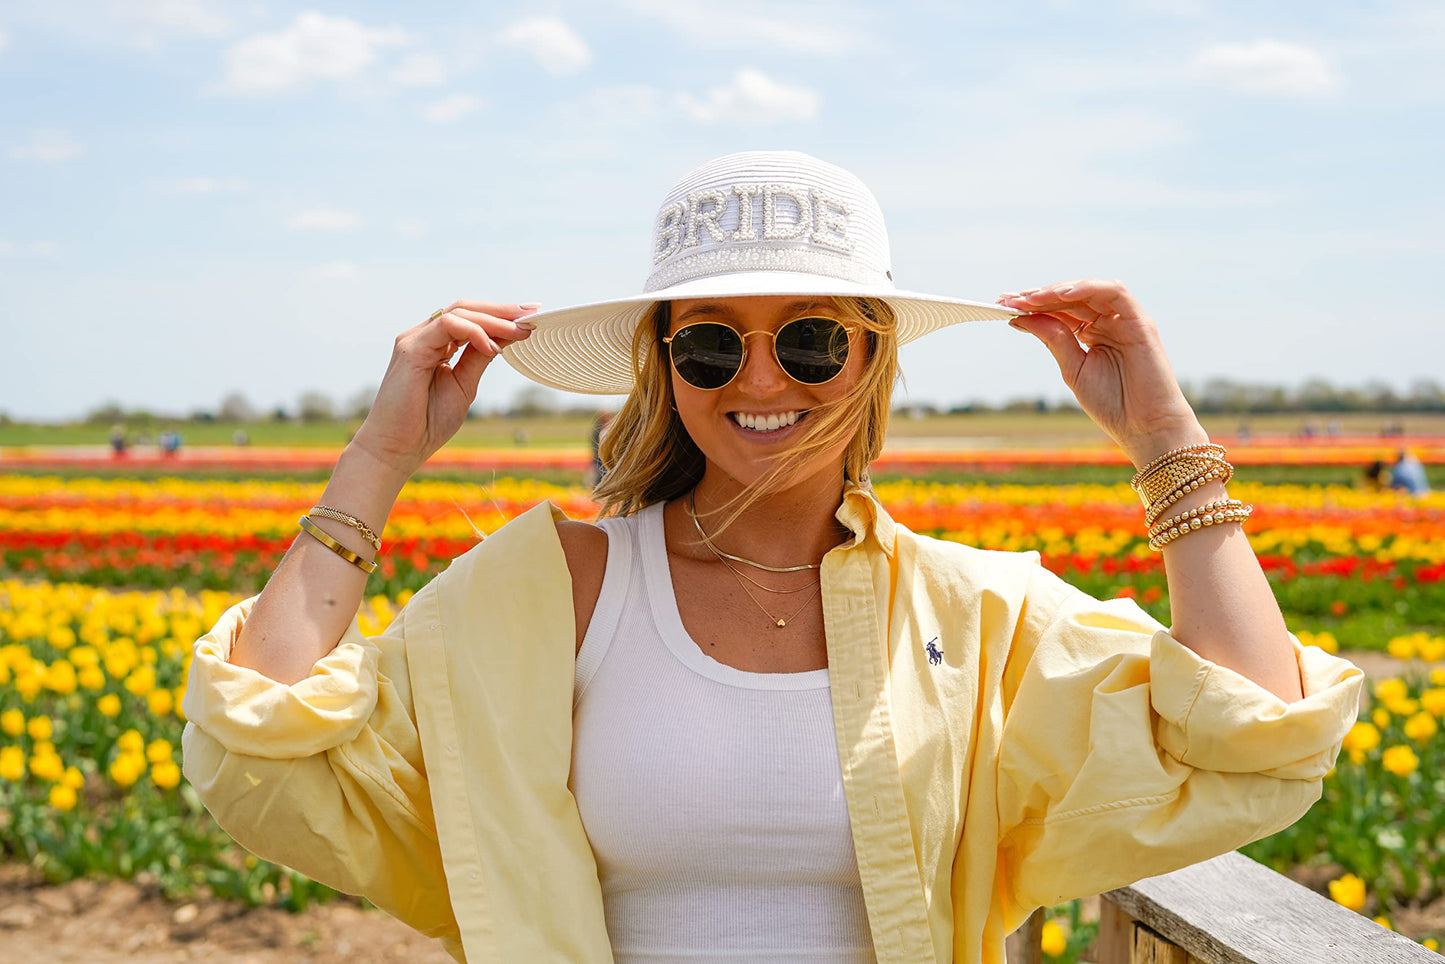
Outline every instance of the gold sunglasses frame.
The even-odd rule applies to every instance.
[[[701,320],[685,324],[675,332],[662,338],[662,343],[668,346],[669,365],[690,387],[702,391],[716,391],[726,387],[737,378],[748,362],[748,337],[754,335],[766,335],[772,340],[772,351],[775,362],[783,373],[798,384],[814,387],[828,384],[842,374],[852,353],[851,336],[858,326],[823,316],[806,316],[788,321],[778,327],[776,331],[762,330],[743,332],[727,322],[711,320]],[[837,372],[822,382],[805,382],[792,375],[777,354],[776,339],[779,333],[790,325],[810,320],[831,322],[841,327],[849,338],[846,354]],[[737,368],[726,382],[714,388],[705,388],[695,385],[682,376],[672,355],[672,341],[689,328],[701,325],[715,325],[732,330],[739,337],[742,347],[742,354]]]

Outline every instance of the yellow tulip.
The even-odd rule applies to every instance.
[[[1391,923],[1387,917],[1381,915],[1373,918],[1374,923],[1380,926],[1390,930],[1394,929]]]
[[[179,767],[173,762],[168,761],[155,764],[151,771],[151,778],[155,785],[163,789],[174,789],[180,781],[181,775]]]
[[[1379,681],[1374,688],[1374,695],[1381,703],[1390,703],[1408,698],[1408,686],[1402,678],[1393,677]]]
[[[7,746],[0,749],[0,779],[12,782],[17,782],[24,778],[26,770],[26,760],[24,752],[17,746]]]
[[[1389,727],[1391,720],[1391,716],[1389,711],[1382,707],[1376,707],[1371,714],[1371,719],[1376,727],[1382,730]]]
[[[1386,770],[1400,777],[1408,777],[1418,769],[1419,759],[1411,747],[1407,745],[1398,745],[1387,748],[1382,755],[1382,764]]]
[[[1406,720],[1403,729],[1406,736],[1417,743],[1423,743],[1428,741],[1437,733],[1439,728],[1434,717],[1427,712],[1420,712]]]
[[[65,771],[60,782],[74,790],[80,790],[84,785],[85,779],[78,767],[70,766]]]
[[[18,709],[9,709],[0,714],[0,729],[6,736],[17,737],[24,733],[26,725],[23,712]]]
[[[116,743],[117,747],[123,752],[139,755],[143,754],[145,744],[142,736],[136,729],[129,729],[118,737]]]
[[[61,811],[70,811],[76,806],[77,800],[76,790],[62,783],[58,783],[51,787],[49,794],[49,804],[55,809]]]
[[[145,757],[150,763],[155,764],[172,759],[173,755],[173,746],[168,740],[158,739],[149,744],[145,749]]]
[[[38,751],[31,756],[29,763],[30,772],[38,778],[52,783],[60,781],[64,775],[65,769],[64,763],[51,746],[48,752],[42,752]]]
[[[149,710],[152,716],[161,717],[168,715],[173,708],[174,698],[170,689],[158,688],[150,692],[146,697]]]
[[[1360,912],[1364,907],[1366,900],[1366,890],[1364,882],[1356,875],[1348,873],[1337,879],[1331,880],[1328,884],[1329,895],[1335,902],[1355,912]]]
[[[1057,921],[1050,919],[1045,922],[1042,929],[1041,944],[1043,954],[1052,957],[1057,957],[1063,955],[1067,949],[1067,938],[1062,928]]]
[[[28,721],[26,729],[31,739],[37,741],[49,741],[53,735],[53,725],[51,719],[46,716],[37,716]]]
[[[1367,753],[1379,746],[1381,739],[1380,730],[1370,722],[1360,721],[1355,723],[1345,736],[1343,743],[1343,748],[1351,752]]]
[[[113,781],[123,788],[130,788],[146,770],[146,762],[144,757],[138,753],[122,752],[116,756],[108,769],[108,773]]]
[[[1445,688],[1433,687],[1422,691],[1419,698],[1420,704],[1425,711],[1438,718],[1445,716]]]
[[[99,712],[103,715],[109,718],[113,718],[117,716],[121,709],[121,702],[118,696],[113,693],[103,695],[97,702],[96,705]]]

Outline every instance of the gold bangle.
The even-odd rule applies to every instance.
[[[1187,482],[1195,481],[1200,475],[1211,469],[1218,469],[1220,474],[1232,473],[1232,466],[1225,459],[1204,455],[1185,455],[1176,458],[1162,465],[1140,481],[1134,488],[1146,507],[1154,505],[1171,492],[1178,489]]]
[[[1235,508],[1242,506],[1242,501],[1235,499],[1223,498],[1208,502],[1189,510],[1182,512],[1171,518],[1152,526],[1148,531],[1148,536],[1152,538],[1165,532],[1172,527],[1177,527],[1182,522],[1187,521],[1218,509]]]
[[[1166,531],[1155,537],[1149,539],[1148,545],[1151,550],[1159,551],[1174,541],[1202,528],[1235,522],[1242,524],[1250,517],[1254,507],[1250,505],[1243,505],[1236,508],[1223,509],[1182,522],[1177,526],[1172,526]]]
[[[1139,470],[1131,480],[1131,487],[1137,487],[1140,481],[1162,464],[1175,457],[1184,454],[1210,455],[1223,459],[1227,453],[1224,447],[1215,443],[1198,443],[1193,445],[1184,446],[1171,450],[1156,458]]]
[[[382,547],[379,537],[370,527],[354,516],[325,505],[315,505],[309,511],[310,515],[319,516],[343,523],[360,532],[378,553]]]
[[[1186,478],[1172,491],[1149,504],[1145,513],[1145,521],[1148,526],[1153,526],[1160,516],[1184,496],[1210,482],[1216,481],[1225,486],[1233,477],[1233,467],[1225,462],[1222,467],[1205,468]]]
[[[298,521],[301,528],[339,556],[368,574],[372,573],[377,567],[377,562],[369,561],[344,546],[314,524],[309,517],[303,515]]]

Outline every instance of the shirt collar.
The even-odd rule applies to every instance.
[[[853,533],[853,539],[842,548],[849,549],[857,547],[871,536],[878,546],[890,557],[894,554],[897,526],[870,489],[850,483],[845,489],[842,502],[834,517]]]

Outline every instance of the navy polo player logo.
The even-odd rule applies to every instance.
[[[926,644],[925,647],[928,657],[930,665],[940,665],[943,659],[943,654],[935,645],[938,641],[939,637],[936,636]]]

